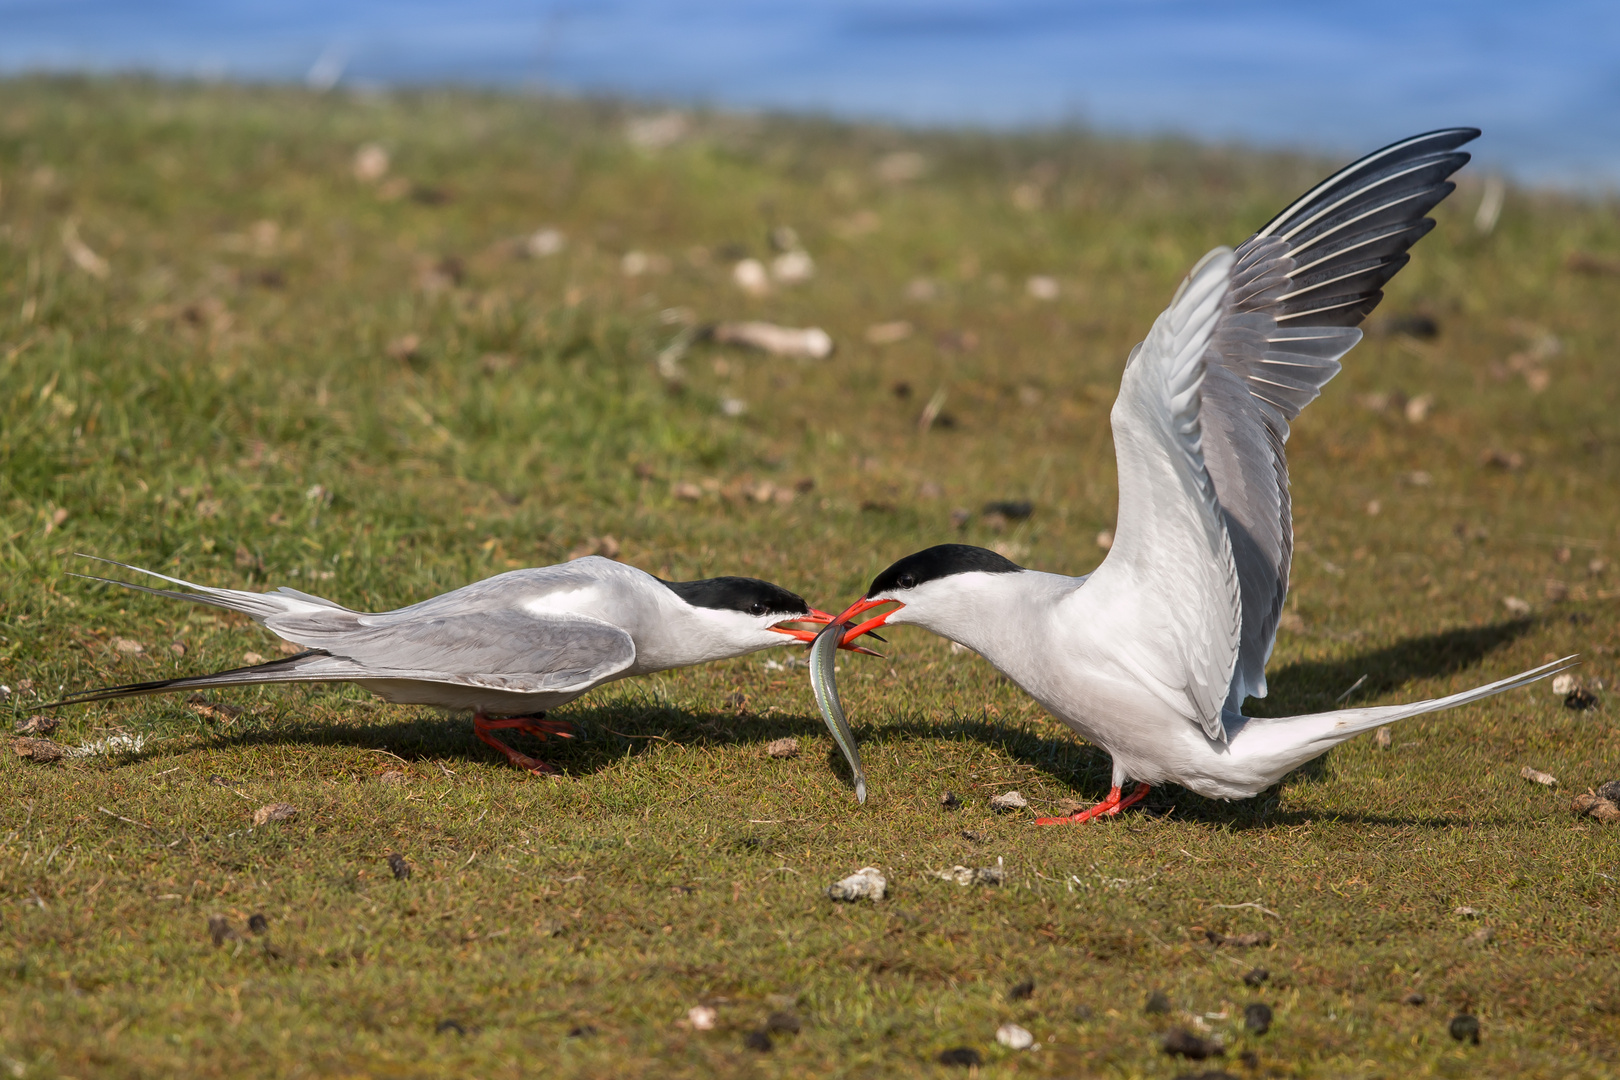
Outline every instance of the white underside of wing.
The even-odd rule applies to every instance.
[[[1088,641],[1087,650],[1213,738],[1225,738],[1220,716],[1237,659],[1241,604],[1231,545],[1203,454],[1200,412],[1203,355],[1218,324],[1233,261],[1232,252],[1218,248],[1200,262],[1127,365],[1112,417],[1119,473],[1120,504],[1114,542],[1107,558],[1072,599],[1066,618]]]

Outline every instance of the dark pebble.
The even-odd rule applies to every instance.
[[[1576,711],[1585,711],[1595,708],[1598,704],[1596,696],[1590,691],[1583,687],[1578,687],[1567,695],[1564,700],[1564,708]]]
[[[1033,503],[1026,500],[1016,500],[1014,501],[999,501],[987,503],[983,508],[983,513],[987,515],[998,514],[1010,521],[1024,520],[1032,516],[1034,509]]]
[[[1431,340],[1439,336],[1440,328],[1438,322],[1431,316],[1419,313],[1405,313],[1392,316],[1385,321],[1383,328],[1387,333],[1404,335],[1424,340]]]
[[[1026,979],[1010,987],[1008,994],[1008,1001],[1021,1001],[1029,999],[1033,995],[1035,988],[1035,983],[1033,979]]]
[[[1599,798],[1620,804],[1620,780],[1611,780],[1598,787],[1595,793]]]
[[[598,1032],[594,1026],[588,1024],[572,1027],[567,1034],[569,1038],[581,1038],[593,1036]]]
[[[1423,993],[1414,991],[1406,995],[1402,1000],[1404,1004],[1415,1006],[1423,1006],[1426,1002],[1426,997]]]
[[[960,799],[952,792],[947,790],[941,799],[941,807],[945,810],[949,811],[958,809],[962,804]]]
[[[262,935],[268,931],[268,919],[263,913],[254,913],[248,920],[248,928],[254,935]]]
[[[1151,1015],[1166,1014],[1170,1013],[1172,1008],[1170,1000],[1163,991],[1154,990],[1147,998],[1144,1004],[1144,1012]]]
[[[1082,1004],[1076,1006],[1073,1010],[1072,1015],[1075,1020],[1082,1022],[1091,1020],[1095,1014],[1093,1009],[1087,1005]]]
[[[1225,1051],[1219,1042],[1203,1038],[1185,1029],[1179,1028],[1173,1030],[1163,1038],[1162,1049],[1166,1054],[1200,1061],[1212,1056],[1223,1056]]]
[[[984,842],[985,838],[981,833],[969,830],[965,830],[961,832],[961,837],[973,843],[980,843]]]
[[[225,941],[238,939],[239,935],[226,917],[215,915],[208,918],[207,925],[208,931],[214,945],[221,946]]]
[[[969,1067],[979,1067],[982,1063],[982,1058],[977,1050],[969,1047],[958,1047],[943,1051],[935,1058],[939,1064]]]
[[[764,843],[758,837],[744,837],[735,842],[734,846],[737,851],[745,853],[756,853],[764,850]]]
[[[913,389],[910,383],[905,381],[897,381],[891,385],[890,390],[894,397],[901,400],[909,399],[912,395]]]
[[[1244,1023],[1247,1030],[1256,1035],[1263,1035],[1269,1030],[1273,1017],[1273,1010],[1269,1005],[1262,1003],[1251,1003],[1244,1008]]]
[[[232,787],[232,783],[222,776],[215,774],[208,777],[208,783],[215,786],[228,787]]]
[[[435,1030],[437,1034],[452,1033],[463,1036],[466,1034],[465,1028],[457,1021],[453,1019],[442,1019],[437,1024]]]
[[[763,1028],[748,1033],[744,1039],[744,1045],[749,1049],[761,1052],[769,1052],[774,1046],[769,1032]]]
[[[393,852],[386,857],[386,861],[392,873],[396,880],[406,880],[410,878],[412,870],[403,855],[397,852]]]
[[[1252,988],[1257,988],[1263,984],[1268,980],[1270,975],[1269,970],[1259,967],[1255,967],[1243,976],[1243,982],[1248,986]]]
[[[1449,1023],[1449,1033],[1454,1040],[1478,1045],[1480,1041],[1480,1023],[1476,1017],[1466,1014],[1461,1014],[1454,1017]]]
[[[797,1034],[801,1029],[801,1020],[797,1015],[791,1012],[777,1012],[770,1015],[765,1024],[765,1031],[771,1033],[778,1033]]]
[[[1259,1054],[1253,1050],[1245,1050],[1239,1056],[1239,1061],[1248,1069],[1258,1069],[1260,1062]]]

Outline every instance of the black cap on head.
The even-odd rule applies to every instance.
[[[880,593],[913,588],[925,582],[966,572],[1009,573],[1021,571],[1021,567],[994,551],[969,545],[943,544],[917,552],[894,563],[874,579],[866,595],[868,600]]]
[[[755,578],[728,576],[688,582],[661,582],[692,606],[736,611],[755,616],[771,614],[790,616],[809,614],[810,608],[803,598],[775,584]]]

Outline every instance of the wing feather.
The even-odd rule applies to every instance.
[[[591,583],[572,564],[510,572],[396,611],[368,615],[287,587],[268,594],[209,587],[110,560],[99,560],[179,585],[193,592],[159,589],[103,578],[97,580],[156,595],[240,611],[285,638],[311,650],[287,663],[277,662],[197,678],[215,680],[214,685],[298,681],[302,682],[401,679],[529,693],[582,691],[632,666],[637,652],[627,631],[604,620],[573,612],[549,611],[530,602],[552,590]],[[140,688],[114,688],[101,694],[161,692],[158,684],[142,684]],[[186,685],[203,685],[192,680],[175,680]]]
[[[1448,178],[1470,158],[1457,149],[1480,134],[1475,128],[1454,128],[1418,135],[1376,151],[1342,169],[1302,196],[1237,249],[1226,306],[1205,358],[1203,452],[1231,541],[1242,600],[1241,646],[1224,711],[1236,716],[1245,697],[1266,695],[1265,671],[1287,591],[1293,543],[1285,450],[1290,423],[1340,369],[1339,359],[1361,339],[1357,324],[1382,300],[1382,287],[1408,262],[1407,249],[1435,225],[1425,215],[1455,188]]]
[[[1110,555],[1085,584],[1087,594],[1129,597],[1127,608],[1119,615],[1135,633],[1111,629],[1110,655],[1143,686],[1213,738],[1224,738],[1221,712],[1237,655],[1241,611],[1233,552],[1203,448],[1209,437],[1201,406],[1206,380],[1205,356],[1227,306],[1233,252],[1218,248],[1199,262],[1128,363],[1111,417],[1120,474],[1120,508]]]

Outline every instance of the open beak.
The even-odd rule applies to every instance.
[[[886,624],[888,618],[906,605],[893,599],[866,599],[862,598],[853,604],[834,620],[850,627],[845,633],[840,647],[854,651],[867,651],[851,645],[854,640]],[[896,605],[887,611],[864,621],[857,621],[863,613],[888,604]]]
[[[813,607],[809,614],[796,617],[773,626],[769,629],[808,644],[816,639],[819,629],[807,629],[797,624],[814,624],[818,628],[834,621],[832,616]],[[874,656],[881,655],[869,649],[851,644],[853,637],[847,633],[838,648]]]

